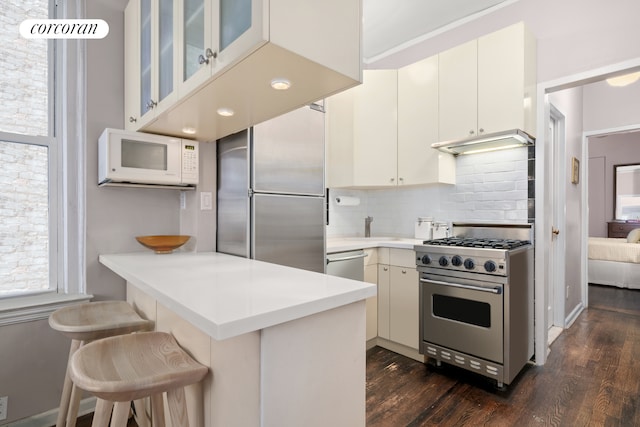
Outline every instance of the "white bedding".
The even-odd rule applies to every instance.
[[[588,258],[591,260],[598,260],[613,261],[629,263],[640,263],[640,243],[628,243],[626,238],[609,238],[589,237],[588,254]]]
[[[640,288],[640,243],[628,243],[626,238],[607,238],[589,237],[588,254],[588,282],[592,283],[619,287],[636,289]]]

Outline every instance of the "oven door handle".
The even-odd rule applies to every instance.
[[[479,291],[483,292],[487,292],[495,294],[502,294],[502,287],[491,287],[491,288],[479,286],[463,284],[454,283],[435,280],[429,279],[424,279],[420,278],[420,283],[432,283],[441,285],[446,286]]]

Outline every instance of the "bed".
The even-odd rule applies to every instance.
[[[611,238],[589,237],[588,252],[588,283],[614,286],[624,288],[640,289],[640,242],[631,243],[628,241],[631,236],[628,238]],[[640,239],[640,230],[636,233]]]

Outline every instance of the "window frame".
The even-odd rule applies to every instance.
[[[48,76],[49,136],[35,136],[0,132],[0,137],[9,142],[48,146],[49,212],[49,289],[18,296],[0,297],[0,326],[49,318],[49,314],[60,307],[76,302],[89,300],[93,296],[86,294],[85,252],[85,169],[86,158],[83,141],[86,134],[85,105],[85,71],[86,41],[79,39],[53,39],[48,42],[48,57],[49,71]],[[81,18],[85,15],[83,2],[60,2],[49,0],[49,16],[57,18]]]

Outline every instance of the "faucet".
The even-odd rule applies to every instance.
[[[371,237],[371,224],[373,220],[373,217],[369,216],[365,217],[365,237]]]

